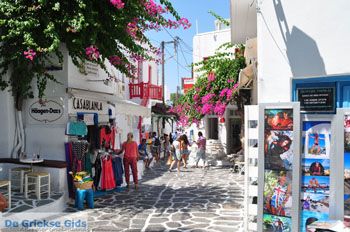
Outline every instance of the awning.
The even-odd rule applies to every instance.
[[[79,89],[69,88],[67,92],[75,97],[84,97],[88,99],[94,99],[100,101],[104,101],[109,103],[113,105],[115,105],[115,114],[121,114],[133,116],[151,117],[151,109],[148,108],[140,105],[131,101],[123,99],[120,98],[115,95],[98,92],[83,90]],[[106,111],[106,114],[108,114],[108,111]]]
[[[253,80],[255,75],[254,72],[254,65],[256,64],[251,64],[249,65],[240,71],[239,76],[239,88],[250,88],[250,84],[251,84]]]
[[[126,100],[122,99],[119,99],[114,102],[115,104],[116,110],[116,114],[122,114],[134,116],[151,117],[151,109],[148,108],[137,104],[131,101]]]

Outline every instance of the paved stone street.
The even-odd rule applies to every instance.
[[[242,231],[243,209],[242,210],[243,194],[243,176],[232,172],[227,168],[194,169],[192,168],[186,169],[182,172],[183,176],[177,177],[175,172],[168,173],[165,165],[146,171],[137,191],[133,190],[113,193],[99,198],[95,202],[95,209],[89,209],[73,214],[81,214],[88,217],[89,225],[89,229],[93,231],[231,231]],[[68,208],[67,211],[74,212],[74,208]]]

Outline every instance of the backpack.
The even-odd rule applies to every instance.
[[[158,137],[155,138],[154,146],[160,146],[161,145],[160,141]]]

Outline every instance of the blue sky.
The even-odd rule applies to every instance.
[[[170,0],[181,17],[186,17],[192,24],[192,28],[185,30],[180,29],[176,30],[168,30],[173,37],[178,36],[185,42],[180,44],[181,49],[178,54],[179,66],[179,77],[191,77],[191,68],[187,67],[192,61],[192,41],[193,37],[196,33],[196,19],[198,23],[198,32],[201,33],[215,30],[214,23],[215,18],[207,12],[210,10],[225,18],[229,18],[230,14],[230,0]],[[175,57],[171,58],[174,54],[174,46],[170,44],[166,46],[165,58],[166,62],[165,67],[165,84],[167,85],[171,92],[176,92],[176,87],[178,83],[177,65]],[[159,32],[148,32],[147,34],[153,44],[160,47],[160,41],[170,41],[174,39],[165,31],[161,31]],[[161,78],[161,72],[159,72],[159,78]],[[159,70],[161,70],[161,66],[159,66]]]

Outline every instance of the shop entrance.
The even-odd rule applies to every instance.
[[[227,149],[227,153],[230,154],[235,153],[241,149],[241,142],[240,138],[241,130],[241,119],[239,118],[229,118],[228,129],[227,145],[228,145]]]

